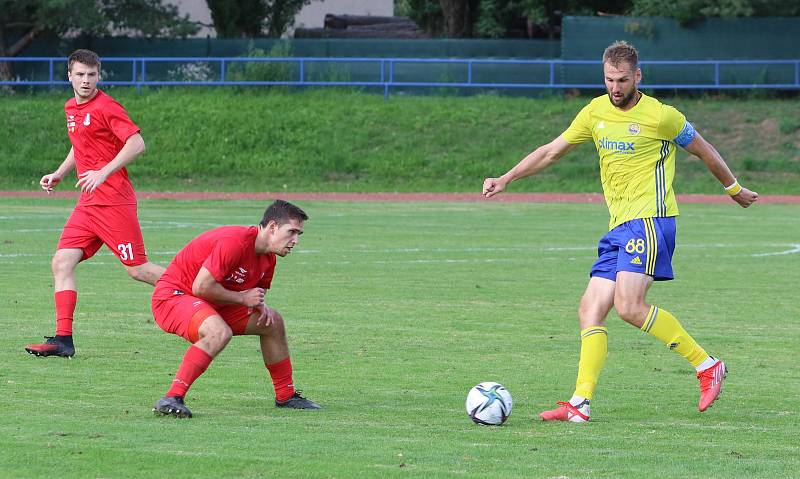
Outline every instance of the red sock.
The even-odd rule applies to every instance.
[[[64,290],[55,292],[54,296],[56,312],[56,336],[72,336],[72,328],[73,318],[77,300],[77,292],[72,290]]]
[[[290,357],[287,358],[276,363],[265,365],[271,376],[275,391],[276,400],[280,402],[286,401],[294,395],[295,390],[292,378],[292,367]]]
[[[167,396],[184,397],[192,384],[196,379],[206,371],[213,359],[210,355],[198,347],[192,344],[188,349],[176,374],[171,387],[166,394]]]

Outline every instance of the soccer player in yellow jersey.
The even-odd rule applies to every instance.
[[[638,65],[638,53],[632,45],[619,40],[608,47],[603,54],[603,67],[607,94],[594,99],[580,111],[568,129],[553,141],[536,149],[500,178],[485,178],[482,195],[489,198],[503,191],[510,182],[537,173],[583,142],[593,140],[599,155],[602,185],[610,216],[609,233],[599,241],[597,260],[592,268],[589,282],[579,306],[581,348],[576,387],[571,400],[558,403],[559,407],[539,414],[543,421],[589,422],[590,405],[607,352],[607,332],[605,318],[613,306],[623,320],[660,340],[672,350],[686,358],[696,370],[700,385],[699,411],[705,411],[719,396],[726,369],[725,363],[709,355],[667,310],[646,302],[646,294],[653,281],[673,279],[671,260],[675,244],[675,220],[678,210],[672,185],[677,145],[700,158],[736,203],[746,208],[758,199],[758,194],[740,185],[716,149],[701,136],[679,111],[637,91],[642,75]]]

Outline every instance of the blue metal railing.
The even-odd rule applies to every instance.
[[[138,90],[145,86],[226,86],[230,85],[311,87],[316,86],[374,87],[383,89],[384,96],[388,98],[391,89],[413,88],[552,89],[602,89],[604,84],[568,80],[577,77],[587,77],[586,72],[578,74],[580,67],[601,65],[601,61],[552,59],[546,60],[437,59],[421,58],[321,58],[291,57],[283,58],[249,57],[109,57],[103,59],[104,69],[109,65],[129,65],[130,79],[110,79],[102,84],[135,86]],[[642,61],[641,66],[645,69],[658,69],[662,67],[689,68],[686,78],[703,77],[702,69],[711,67],[713,72],[711,81],[644,83],[640,87],[648,89],[800,89],[800,59],[788,60],[696,60]],[[65,79],[56,77],[56,62],[61,77],[66,59],[61,57],[0,57],[0,62],[35,64],[47,64],[47,80],[21,79],[0,81],[0,85],[27,86],[61,86],[69,84]],[[292,75],[293,79],[271,80],[230,80],[231,69],[249,63],[264,63],[288,65],[282,75]],[[420,68],[459,67],[462,80],[410,81],[397,74],[398,67],[418,65],[418,77]],[[373,77],[366,80],[315,79],[308,73],[309,68],[320,64],[361,65],[361,74]],[[767,77],[766,68],[783,69],[782,81],[722,81],[721,68],[761,67],[760,76]],[[476,81],[476,68],[482,68],[541,67],[544,73],[525,72],[525,81]],[[147,72],[171,64],[206,66],[206,78],[198,79],[164,79]],[[529,81],[531,75],[539,81]],[[597,73],[598,80],[603,77]]]

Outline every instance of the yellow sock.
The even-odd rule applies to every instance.
[[[695,367],[699,365],[709,357],[705,350],[690,336],[675,317],[668,312],[653,305],[651,306],[641,330],[657,338],[673,350],[688,360]]]
[[[576,386],[574,396],[581,396],[587,399],[591,400],[607,355],[608,344],[607,331],[607,327],[590,327],[581,331],[581,349]]]

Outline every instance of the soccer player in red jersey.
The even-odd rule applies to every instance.
[[[263,360],[274,385],[277,407],[301,409],[321,409],[318,404],[301,396],[293,385],[291,360],[282,316],[264,303],[265,290],[271,286],[277,256],[285,257],[298,242],[308,216],[298,207],[283,200],[277,200],[267,208],[258,226],[224,226],[205,232],[188,243],[175,257],[157,283],[152,298],[152,311],[156,323],[166,332],[181,336],[193,344],[189,347],[166,395],[155,403],[154,412],[181,417],[192,417],[191,411],[184,404],[185,395],[193,383],[208,367],[216,355],[222,351],[234,335],[259,335]]]
[[[56,171],[41,177],[40,186],[49,194],[73,168],[77,169],[77,185],[83,193],[63,229],[52,263],[54,279],[56,319],[56,332],[54,337],[46,337],[45,344],[31,344],[25,348],[31,355],[72,357],[75,353],[72,335],[72,326],[77,297],[75,270],[79,262],[90,259],[104,243],[116,255],[132,278],[154,285],[164,271],[162,266],[148,262],[137,215],[137,200],[125,167],[144,152],[145,145],[138,126],[133,123],[122,106],[109,96],[98,89],[100,61],[96,53],[88,50],[77,50],[68,58],[68,77],[74,91],[74,97],[66,102],[65,107],[67,132],[72,146],[66,158]]]

